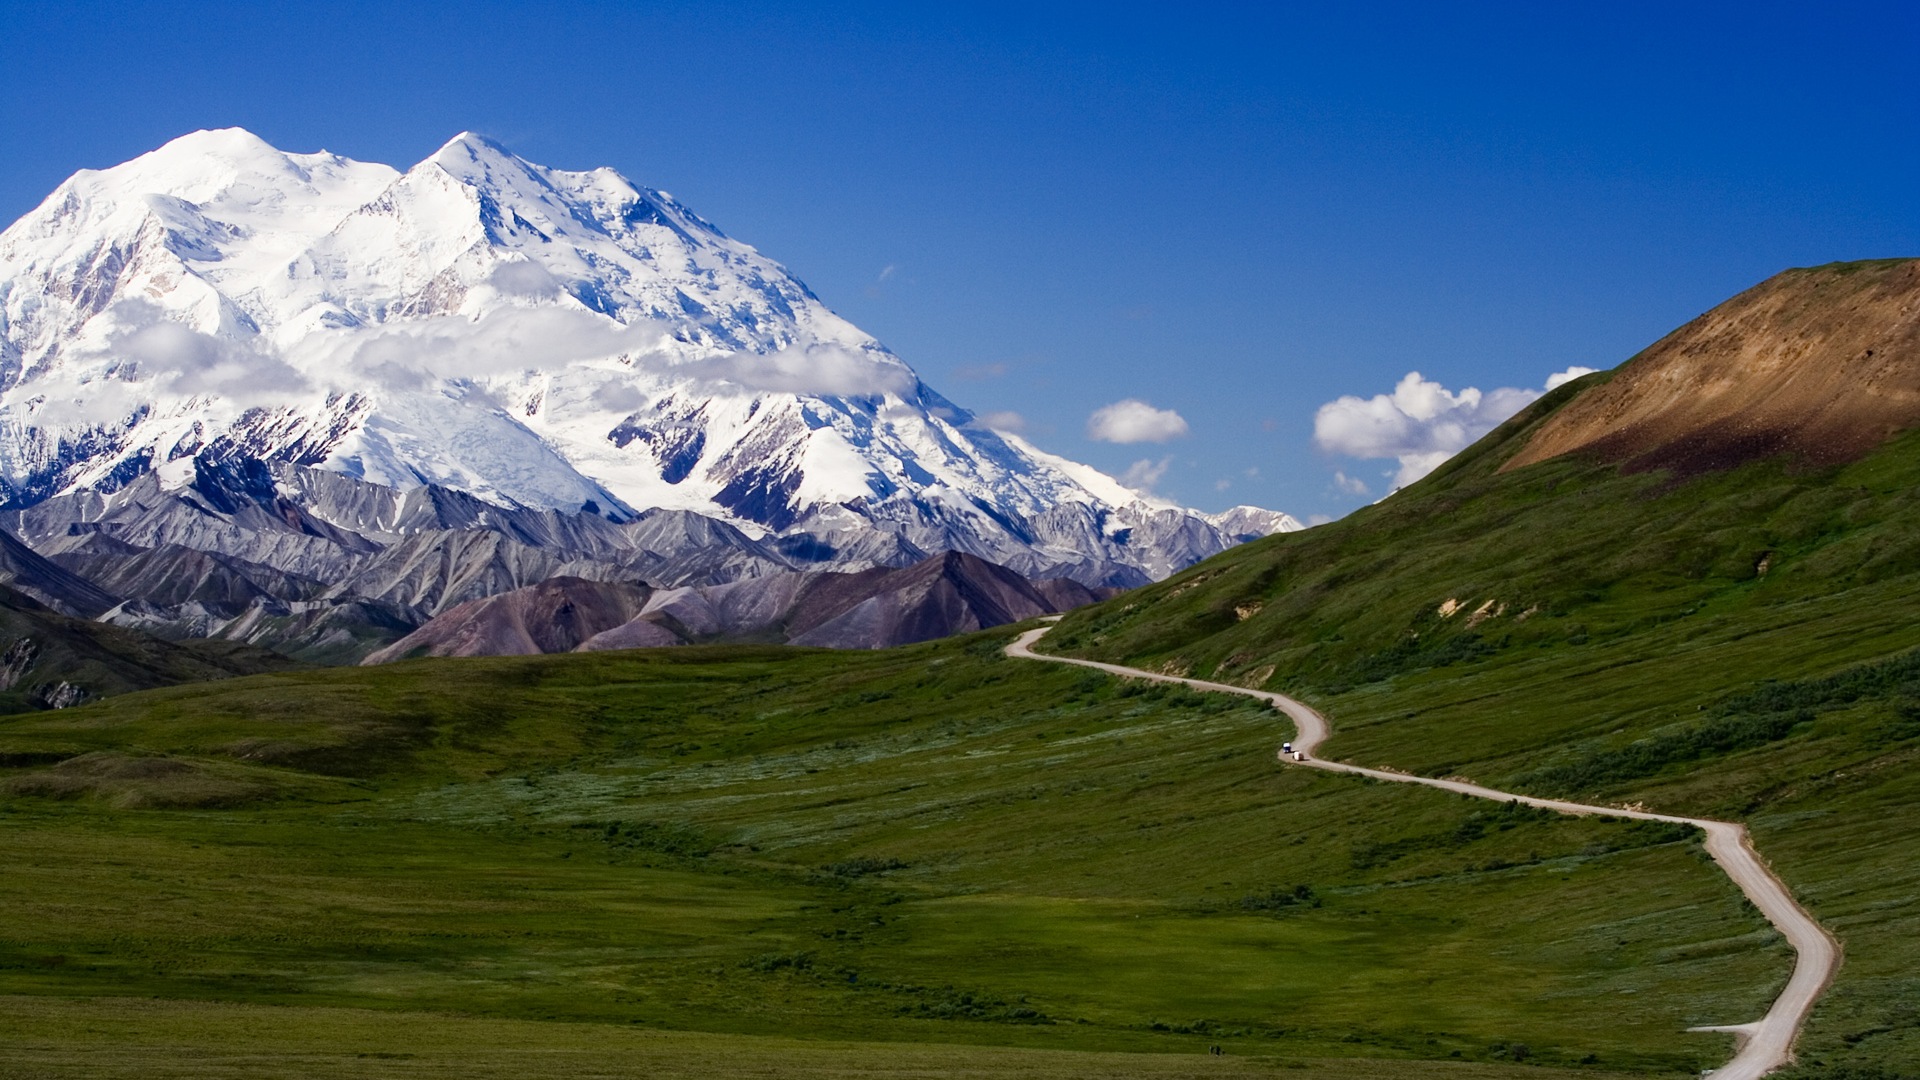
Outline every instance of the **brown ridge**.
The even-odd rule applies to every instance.
[[[1502,471],[1572,453],[1621,464],[1630,471],[1664,468],[1684,476],[1732,467],[1751,460],[1785,454],[1818,466],[1856,459],[1920,421],[1920,258],[1834,264],[1785,271],[1721,304],[1665,337],[1549,416]]]

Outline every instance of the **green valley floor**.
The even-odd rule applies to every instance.
[[[0,1027],[0,1075],[343,1075],[714,1075],[874,1075],[1106,1075],[1519,1076],[1695,1073],[1726,1058],[1729,1037],[1684,1030],[1757,1018],[1788,972],[1784,949],[1683,829],[1552,814],[1275,766],[1285,722],[1263,706],[1000,657],[1012,629],[908,649],[858,654],[743,647],[448,661],[274,674],[118,697],[81,709],[0,718]]]

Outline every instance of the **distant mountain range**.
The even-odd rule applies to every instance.
[[[184,633],[279,626],[258,640],[312,648],[326,623],[352,637],[395,620],[410,626],[461,602],[561,574],[664,586],[715,584],[768,573],[909,566],[946,551],[968,552],[1035,580],[1068,577],[1094,587],[1142,585],[1247,539],[1301,527],[1285,514],[1248,507],[1210,516],[1132,490],[1091,468],[1047,454],[944,399],[885,347],[832,312],[784,268],[723,233],[665,193],[637,186],[608,169],[571,173],[531,164],[479,135],[462,134],[406,173],[325,153],[285,154],[241,129],[196,132],[113,169],[78,172],[0,236],[0,507],[20,536],[67,567],[120,583],[133,603],[110,618]]]
[[[1063,612],[1102,600],[1115,590],[1094,590],[1066,578],[1035,582],[977,557],[950,552],[907,568],[879,567],[855,573],[817,571],[773,573],[720,585],[657,590],[638,585],[556,577],[532,586],[461,603],[365,661],[374,664],[418,656],[513,655],[679,645],[704,641],[760,641],[833,648],[876,648],[910,644]]]

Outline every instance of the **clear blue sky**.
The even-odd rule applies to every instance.
[[[1268,11],[1198,3],[1076,8],[679,4],[320,5],[59,4],[0,6],[0,218],[18,217],[76,168],[113,165],[194,128],[242,125],[280,147],[411,165],[460,129],[482,130],[545,165],[613,168],[678,196],[723,228],[790,266],[831,305],[893,347],[948,396],[978,411],[1017,410],[1041,446],[1120,472],[1136,461],[1168,459],[1159,490],[1206,509],[1247,501],[1306,515],[1343,513],[1367,497],[1335,488],[1336,468],[1380,491],[1394,461],[1355,462],[1313,448],[1313,414],[1333,397],[1384,393],[1412,369],[1449,387],[1533,386],[1570,364],[1607,368],[1714,303],[1785,266],[1920,253],[1920,5],[1746,4],[1305,5]],[[1179,411],[1192,433],[1167,444],[1112,445],[1087,438],[1088,414],[1123,397]]]

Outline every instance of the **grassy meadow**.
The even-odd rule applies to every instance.
[[[1683,1029],[1757,1017],[1788,970],[1782,947],[1682,829],[1555,816],[1427,791],[1277,767],[1283,720],[1259,705],[999,656],[1011,629],[879,654],[734,647],[407,663],[380,668],[289,672],[122,696],[74,710],[0,717],[0,1075],[714,1075],[850,1075],[1109,1076],[1523,1076],[1691,1073],[1725,1058],[1728,1038]]]

